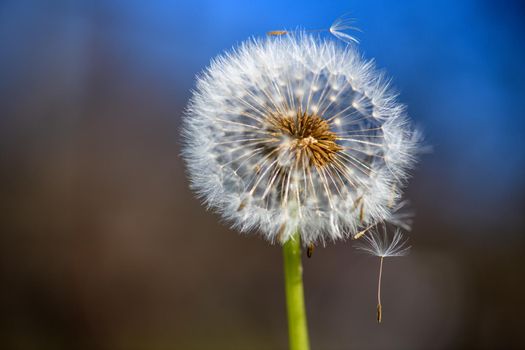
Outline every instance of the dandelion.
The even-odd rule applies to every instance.
[[[298,231],[303,245],[323,243],[353,236],[362,227],[384,221],[390,216],[392,200],[397,201],[408,170],[413,164],[418,142],[409,126],[403,106],[396,102],[384,76],[376,71],[370,61],[364,61],[354,47],[342,47],[331,41],[303,33],[295,35],[249,40],[236,49],[216,58],[199,78],[184,119],[185,148],[183,152],[188,166],[192,187],[208,206],[216,210],[236,228],[243,232],[258,232],[271,242],[286,243]]]
[[[301,247],[306,246],[310,257],[315,245],[355,236],[364,227],[372,227],[392,217],[393,208],[398,202],[418,145],[417,133],[410,126],[403,105],[399,104],[384,75],[376,70],[373,63],[362,58],[355,47],[304,32],[284,32],[264,38],[247,40],[238,47],[215,58],[198,79],[183,120],[184,153],[192,188],[208,207],[215,210],[237,230],[247,233],[258,232],[269,242],[283,244],[290,339],[291,349],[308,349],[308,342],[302,282]],[[330,31],[335,35],[349,28],[349,22],[341,21]]]
[[[391,257],[398,257],[407,255],[409,251],[408,241],[399,229],[396,230],[392,238],[389,237],[387,231],[386,226],[383,225],[383,230],[372,230],[365,234],[361,240],[356,244],[356,248],[364,251],[374,256],[380,257],[380,262],[377,292],[377,320],[380,324],[382,320],[381,286],[381,284],[384,258]]]

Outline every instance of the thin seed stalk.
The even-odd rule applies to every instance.
[[[382,274],[383,266],[384,256],[381,256],[380,261],[380,266],[378,280],[377,302],[377,322],[380,323],[382,322],[382,313],[381,294],[381,286]]]
[[[289,341],[289,350],[309,350],[309,343],[306,312],[305,309],[302,269],[301,244],[299,230],[283,245],[284,268],[285,286],[288,321]]]

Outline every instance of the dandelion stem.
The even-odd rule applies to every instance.
[[[382,255],[380,258],[380,265],[378,281],[378,287],[377,298],[378,302],[377,307],[377,322],[381,324],[382,318],[382,313],[381,294],[381,282],[382,276],[383,262],[384,258]]]
[[[299,232],[297,231],[283,246],[285,284],[288,320],[289,340],[289,350],[309,350],[309,344],[304,297],[302,273],[301,244]]]

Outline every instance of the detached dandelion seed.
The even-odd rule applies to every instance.
[[[347,14],[345,14],[334,21],[332,25],[329,30],[330,33],[339,39],[347,43],[352,43],[359,44],[358,39],[353,36],[349,35],[346,31],[360,31],[355,25],[354,27],[355,19],[351,17]]]
[[[371,231],[363,236],[361,241],[356,244],[356,248],[364,251],[374,256],[380,257],[380,264],[378,277],[377,298],[377,322],[382,323],[381,283],[382,279],[383,265],[384,258],[391,257],[398,257],[407,255],[409,251],[408,240],[399,229],[396,230],[392,238],[389,238],[386,227],[384,225],[382,230]]]
[[[349,44],[359,44],[359,40],[355,37],[347,33],[347,31],[360,31],[358,27],[354,27],[355,19],[349,16],[349,14],[346,14],[336,19],[328,29],[323,29],[303,30],[302,32],[312,33],[313,32],[323,32],[327,31],[340,40]],[[295,31],[281,30],[275,30],[265,33],[269,36],[279,36],[301,32],[297,30]]]

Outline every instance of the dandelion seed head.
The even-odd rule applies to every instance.
[[[242,232],[258,231],[271,242],[285,243],[295,231],[299,230],[304,245],[346,238],[357,233],[360,227],[384,221],[392,215],[391,201],[399,198],[401,185],[414,161],[419,139],[409,125],[403,106],[396,102],[396,95],[392,93],[384,76],[378,73],[371,62],[363,59],[354,46],[340,46],[337,42],[300,32],[296,34],[248,40],[238,47],[215,58],[197,80],[196,87],[184,117],[183,133],[185,142],[183,154],[187,164],[192,187],[207,205],[217,211]]]

